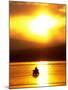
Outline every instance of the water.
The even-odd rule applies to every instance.
[[[31,87],[46,86],[55,86],[59,85],[57,86],[61,85],[65,85],[66,77],[66,69],[65,71],[66,67],[65,61],[43,61],[45,62],[41,61],[39,62],[22,62],[10,63],[10,88],[18,88]],[[36,78],[32,76],[32,70],[37,66],[39,70],[39,74],[40,73],[38,77]]]

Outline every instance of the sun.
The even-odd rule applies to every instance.
[[[44,35],[48,35],[49,31],[50,28],[54,26],[55,22],[55,20],[51,17],[47,15],[40,15],[37,17],[33,20],[32,20],[30,24],[31,32],[37,35],[41,35],[40,36]]]

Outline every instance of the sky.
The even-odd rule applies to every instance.
[[[11,0],[9,5],[10,7],[9,11],[10,13],[10,48],[14,50],[17,50],[29,48],[36,48],[41,47],[39,48],[46,47],[50,47],[54,46],[61,45],[65,44],[66,38],[66,6],[63,4],[54,4],[42,3],[22,2],[13,2]]]

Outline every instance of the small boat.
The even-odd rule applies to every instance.
[[[33,71],[33,77],[38,77],[39,75],[39,71],[36,66],[35,69]]]

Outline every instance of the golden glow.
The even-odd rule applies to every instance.
[[[45,45],[49,45],[56,42],[59,44],[60,43],[64,43],[65,41],[65,17],[64,13],[65,15],[65,9],[64,5],[62,8],[60,4],[60,8],[56,5],[44,4],[46,5],[40,4],[41,5],[37,4],[40,5],[36,7],[37,6],[33,6],[36,8],[31,9],[33,8],[27,8],[30,6],[31,7],[32,4],[28,3],[28,4],[22,3],[24,4],[17,4],[17,5],[21,5],[23,6],[25,4],[25,7],[23,8],[22,9],[19,13],[19,11],[15,11],[15,9],[13,13],[13,10],[11,11],[12,13],[10,17],[10,37],[14,39],[17,39],[22,41],[24,40],[37,43],[41,43],[43,46],[43,44]],[[18,8],[16,5],[16,10]],[[56,9],[56,10],[54,9],[55,7]]]
[[[48,67],[47,62],[44,62],[40,61],[39,63],[38,61],[38,65],[39,73],[40,73],[37,81],[38,85],[42,85],[45,86],[46,85],[47,87],[48,83]]]
[[[54,20],[54,18],[44,14],[43,15],[39,15],[38,17],[33,20],[32,21],[30,24],[31,29],[31,33],[32,31],[33,33],[41,36],[42,35],[48,35],[49,29],[55,25],[56,24],[56,20]]]
[[[58,41],[59,39],[61,43],[64,39],[65,42],[65,37],[62,35],[65,33],[61,34],[59,28],[60,28],[65,25],[65,18],[60,17],[56,17],[56,18],[52,16],[41,14],[43,15],[39,15],[35,18],[31,18],[27,16],[15,16],[10,18],[10,26],[11,30],[10,31],[11,37],[22,40],[25,39],[25,40],[37,42],[45,44],[50,43],[50,41],[56,38],[56,36]],[[59,36],[60,37],[57,37],[57,33]],[[59,22],[62,21],[61,23]]]

